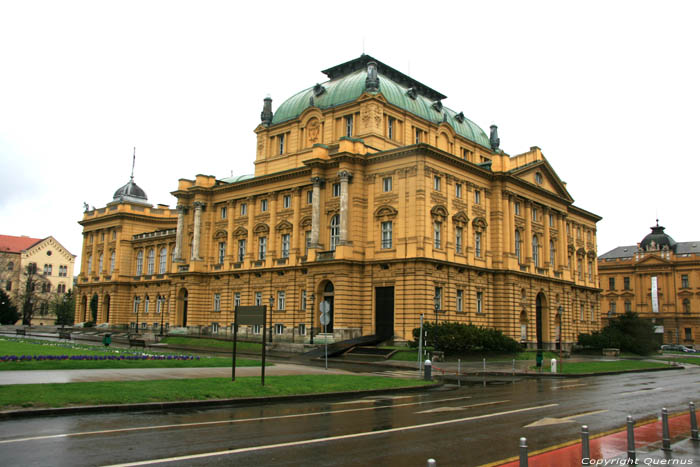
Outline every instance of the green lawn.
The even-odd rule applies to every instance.
[[[217,349],[221,350],[232,351],[232,341],[228,341],[208,338],[196,338],[172,336],[168,336],[161,340],[162,343],[166,343],[173,346],[183,347],[202,348]],[[262,349],[262,345],[261,343],[237,341],[237,351],[248,351],[261,353]]]
[[[60,407],[88,405],[219,399],[307,394],[394,388],[412,386],[421,386],[432,383],[420,380],[399,379],[374,376],[348,375],[293,375],[289,376],[270,376],[265,378],[265,386],[261,386],[259,377],[240,377],[234,382],[226,378],[218,378],[109,382],[19,385],[0,386],[0,408],[6,410],[16,408]]]
[[[0,371],[29,370],[94,369],[139,368],[177,368],[200,367],[231,367],[231,358],[225,357],[200,357],[199,359],[185,360],[51,360],[39,361],[35,360],[25,361],[0,361]],[[6,356],[13,355],[17,356],[28,355],[34,356],[45,355],[59,355],[76,356],[80,355],[99,356],[136,356],[143,355],[144,351],[136,351],[125,349],[108,349],[103,347],[27,339],[12,339],[0,338],[0,356]],[[237,359],[237,366],[259,366],[261,362],[254,360]],[[174,355],[148,351],[148,355]]]
[[[558,370],[563,374],[580,374],[606,372],[626,371],[655,368],[666,368],[669,366],[665,363],[636,360],[621,360],[617,361],[603,361],[581,362],[564,362]],[[542,368],[542,372],[550,372],[550,368],[548,364]],[[534,366],[530,369],[536,369]]]

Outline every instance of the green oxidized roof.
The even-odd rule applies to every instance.
[[[223,182],[228,183],[233,183],[237,182],[254,178],[254,175],[250,174],[246,174],[248,175],[243,175],[235,176],[224,178],[219,181]]]
[[[480,127],[465,117],[461,122],[456,118],[457,113],[443,106],[441,112],[432,107],[436,97],[445,97],[378,61],[379,65],[379,93],[383,95],[389,103],[436,124],[445,121],[460,135],[476,143],[488,148],[490,146],[488,137]],[[329,73],[335,71],[335,67],[326,71],[332,79],[322,84],[326,91],[322,94],[316,97],[313,86],[304,90],[291,97],[281,104],[274,114],[272,125],[278,124],[297,118],[303,111],[311,106],[311,97],[313,97],[313,106],[325,109],[351,102],[360,97],[365,91],[365,81],[367,77],[366,67],[339,76]],[[408,92],[409,87],[413,87],[418,90],[414,98],[409,97]],[[391,73],[394,78],[398,77],[403,83],[392,80],[383,70]],[[362,56],[359,60],[365,62],[372,57]]]

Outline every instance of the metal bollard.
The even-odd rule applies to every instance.
[[[582,461],[590,459],[589,431],[588,426],[583,424],[581,428],[582,450]]]
[[[436,467],[437,465],[436,460],[431,458],[427,460],[427,467]]]
[[[628,447],[627,452],[627,456],[631,461],[631,463],[636,463],[636,456],[634,436],[634,421],[631,415],[627,415],[627,441]]]
[[[483,372],[485,376],[486,370],[486,358],[483,358]]]
[[[690,402],[689,405],[690,418],[691,430],[691,439],[695,441],[699,441],[700,440],[698,432],[698,428],[696,416],[695,411],[695,406],[694,402]]]
[[[667,408],[662,408],[662,450],[667,451],[671,451],[671,444],[669,431],[668,416],[668,412]]]
[[[557,360],[554,358],[553,357],[550,361],[550,369],[551,373],[557,373]]]
[[[428,358],[424,363],[424,380],[429,381],[433,380],[432,379],[432,366],[431,362]]]
[[[519,456],[519,467],[528,467],[528,452],[527,439],[524,437],[520,437],[520,444],[519,448],[520,452]]]

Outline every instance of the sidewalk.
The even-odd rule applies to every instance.
[[[640,426],[636,426],[634,432],[637,463],[627,463],[627,433],[624,428],[620,431],[604,435],[590,440],[590,459],[582,463],[581,454],[581,442],[561,447],[545,452],[537,454],[531,454],[528,460],[528,467],[595,465],[669,465],[668,459],[674,459],[679,466],[684,459],[686,465],[700,463],[700,441],[694,441],[690,439],[690,417],[688,413],[669,418],[669,428],[671,443],[671,451],[667,452],[661,449],[662,437],[662,423],[660,419]],[[501,464],[489,464],[504,467],[519,467],[519,460],[514,460]],[[591,437],[596,435],[592,432]]]

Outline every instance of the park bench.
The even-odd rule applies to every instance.
[[[24,335],[22,336],[26,335],[26,330],[24,329],[16,329],[16,335]]]

